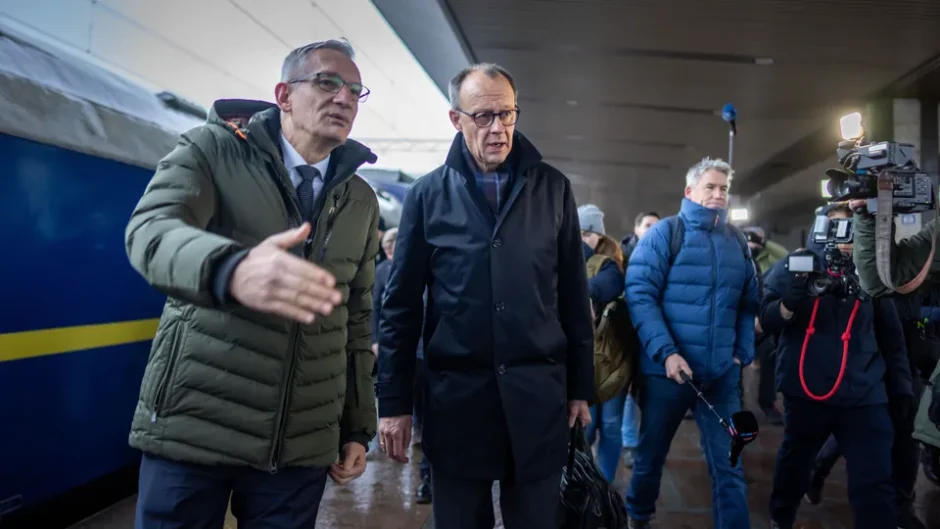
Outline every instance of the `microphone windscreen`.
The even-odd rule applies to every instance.
[[[732,415],[731,420],[732,427],[737,432],[739,436],[746,436],[751,437],[756,436],[759,432],[759,426],[756,417],[752,412],[746,411],[740,411]]]
[[[734,106],[730,103],[724,105],[722,109],[722,118],[727,122],[732,122],[736,121],[736,111]]]

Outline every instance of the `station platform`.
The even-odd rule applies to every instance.
[[[337,487],[328,482],[316,529],[433,529],[432,506],[415,504],[414,494],[419,481],[415,457],[407,466],[396,463],[377,453],[370,460],[364,476],[347,487]],[[697,428],[693,420],[685,420],[681,426],[672,446],[665,471],[657,511],[658,527],[665,529],[712,529],[711,486],[706,465],[701,453]],[[748,484],[752,527],[756,529],[770,528],[767,510],[777,449],[781,441],[782,427],[763,423],[759,438],[745,449],[743,457]],[[802,504],[797,529],[852,529],[850,508],[848,504],[844,461],[840,461],[826,483],[823,503],[818,506]],[[133,528],[135,497],[131,497],[92,517],[69,529],[128,529]],[[929,482],[921,473],[917,487],[918,513],[929,529],[940,529],[940,489]],[[745,369],[745,397],[750,410],[756,409],[756,367]],[[629,479],[629,470],[622,466],[614,485],[623,494]],[[235,520],[230,514],[224,529],[237,529]],[[495,529],[503,528],[498,521]]]

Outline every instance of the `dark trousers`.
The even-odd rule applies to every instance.
[[[414,411],[415,429],[420,431],[422,426],[425,407],[425,396],[427,380],[426,365],[423,358],[419,358],[416,364],[415,374]],[[431,469],[430,464],[423,450],[419,464],[419,475],[423,483],[430,483],[431,475]]]
[[[413,413],[414,425],[416,430],[420,431],[423,421],[425,406],[425,397],[427,380],[426,365],[423,358],[418,358],[415,367],[414,396]]]
[[[761,341],[757,348],[757,355],[760,365],[759,374],[758,397],[758,403],[761,409],[765,411],[773,408],[776,401],[775,379],[776,341],[775,337],[767,337]]]
[[[817,477],[824,479],[830,474],[832,469],[843,454],[834,436],[830,435],[817,455],[815,463],[816,466],[815,471]]]
[[[135,529],[222,529],[230,497],[232,511],[238,522],[239,529],[309,529],[315,526],[320,501],[324,491],[327,475],[327,468],[286,468],[274,474],[244,467],[224,466],[205,466],[181,463],[144,454],[140,470]]]
[[[892,411],[892,419],[894,427],[894,438],[891,451],[892,463],[892,476],[895,487],[896,503],[899,516],[913,511],[914,493],[919,467],[919,449],[916,441],[912,438],[916,408],[907,410],[907,416],[894,416]],[[824,479],[828,476],[838,460],[843,454],[834,436],[830,436],[816,457],[815,471],[817,479]]]
[[[433,514],[435,527],[451,529],[493,529],[495,522],[492,492],[493,481],[462,478],[446,474],[432,469],[432,492],[434,500]],[[521,482],[511,482],[505,481],[500,483],[500,508],[504,528],[512,529],[557,528],[562,522],[559,498],[562,468],[546,478]]]
[[[848,492],[856,529],[880,529],[896,527],[895,487],[892,481],[892,448],[894,433],[887,405],[852,407],[835,407],[803,399],[785,398],[785,429],[774,474],[770,505],[771,517],[783,527],[790,527],[794,522],[799,504],[808,487],[814,459],[829,435],[834,435],[846,458],[848,474]]]

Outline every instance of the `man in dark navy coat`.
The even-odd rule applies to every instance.
[[[499,66],[482,63],[460,72],[450,84],[451,120],[458,131],[444,165],[418,180],[408,193],[402,213],[397,244],[380,323],[378,392],[382,447],[394,459],[405,462],[410,439],[416,346],[422,333],[422,292],[429,290],[423,333],[427,377],[422,444],[431,463],[435,525],[449,529],[493,528],[494,522],[491,491],[493,481],[500,481],[502,518],[506,529],[559,527],[559,483],[566,460],[569,429],[576,421],[591,422],[587,401],[593,394],[593,334],[578,214],[569,179],[542,161],[537,149],[513,128],[519,115],[516,86],[510,74]]]

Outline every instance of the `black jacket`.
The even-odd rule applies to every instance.
[[[371,320],[372,344],[378,343],[379,333],[379,324],[382,307],[382,302],[389,278],[391,266],[391,261],[386,260],[379,263],[375,269],[375,279],[373,289],[373,308],[371,316]]]
[[[631,234],[621,239],[621,247],[623,254],[623,261],[625,266],[628,264],[631,256],[636,247],[637,243],[639,242],[639,238],[635,234]]]
[[[857,406],[887,403],[888,396],[912,396],[911,377],[901,324],[896,308],[890,300],[875,300],[867,299],[861,302],[852,327],[845,373],[839,389],[825,404],[836,406]],[[807,328],[813,311],[814,298],[808,297],[801,300],[789,322],[783,319],[779,311],[779,304],[791,286],[791,275],[784,267],[785,260],[781,260],[772,267],[765,284],[760,320],[764,333],[779,334],[779,346],[777,356],[777,387],[786,397],[808,399],[799,378],[799,363]],[[840,300],[832,296],[825,296],[820,299],[815,321],[815,331],[808,343],[803,371],[806,384],[812,394],[821,395],[828,393],[835,383],[840,369],[843,347],[842,336],[846,329],[855,299]]]
[[[427,286],[427,316],[423,330],[427,376],[422,443],[431,464],[447,474],[478,479],[535,479],[549,475],[565,465],[567,457],[567,401],[591,399],[593,393],[593,335],[579,221],[570,182],[562,173],[542,162],[540,153],[518,132],[507,165],[513,177],[509,198],[498,217],[492,213],[463,154],[463,135],[456,135],[445,165],[418,180],[409,191],[403,209],[390,278],[380,322],[379,372],[376,387],[381,417],[412,414],[415,349],[422,332],[422,293]]]

